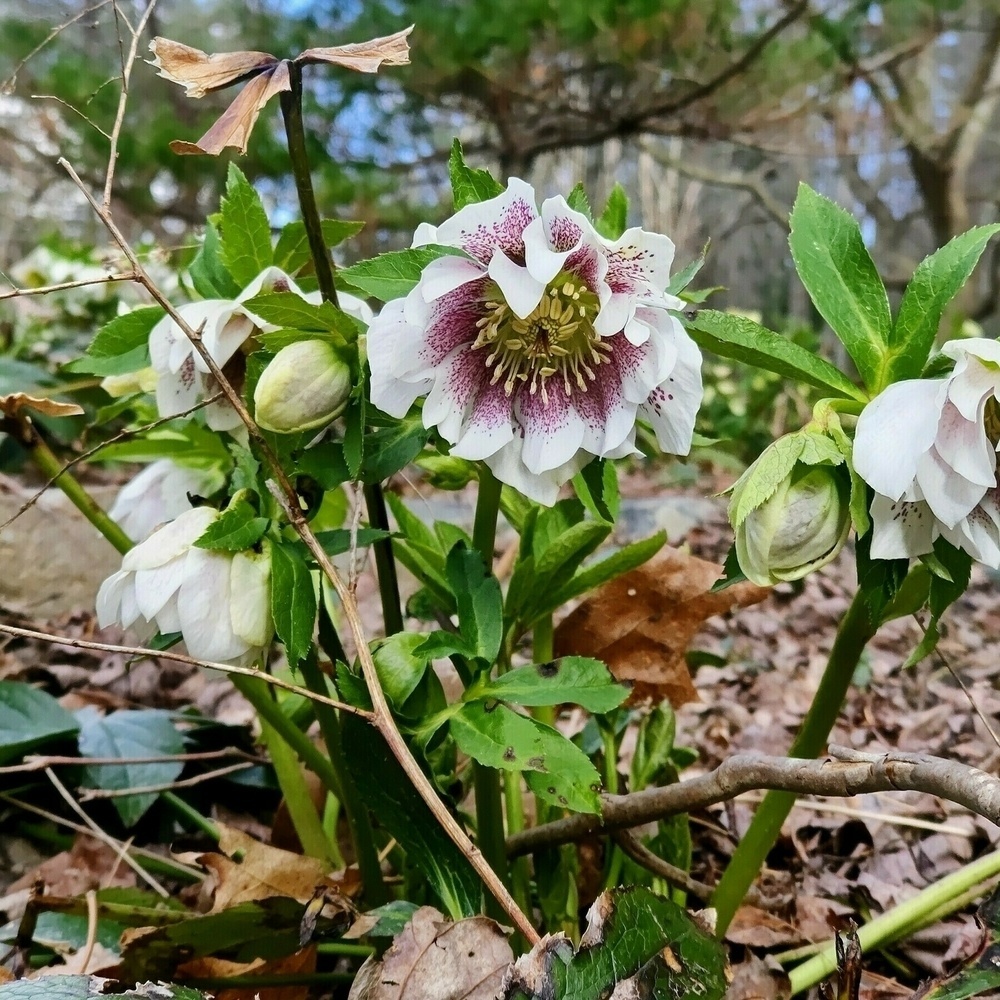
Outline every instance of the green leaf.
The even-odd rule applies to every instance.
[[[355,716],[342,717],[343,743],[352,750],[347,756],[347,763],[362,798],[378,825],[399,843],[406,852],[408,862],[421,872],[439,896],[447,913],[455,920],[479,913],[482,903],[482,883],[466,857],[444,831],[380,735],[372,726]]]
[[[660,777],[664,770],[670,766],[676,732],[676,717],[669,701],[664,700],[644,717],[640,723],[636,739],[636,745],[630,769],[630,790],[634,792],[649,786],[660,783]]]
[[[672,277],[667,289],[668,294],[681,295],[705,264],[711,241],[707,241],[699,255]]]
[[[107,993],[102,989],[107,982],[104,978],[81,975],[54,975],[41,978],[20,980],[0,985],[0,1000],[144,1000],[205,1000],[205,995],[197,990],[187,987],[148,982],[139,984],[127,993]]]
[[[591,462],[573,478],[573,486],[578,497],[586,508],[595,518],[612,523],[616,520],[620,506],[620,497],[617,474],[617,466],[614,461],[600,459]]]
[[[567,199],[567,203],[571,209],[582,214],[589,220],[593,220],[592,210],[584,187],[582,183],[577,183],[570,193]]]
[[[384,302],[407,295],[418,282],[426,265],[444,255],[466,256],[463,251],[455,247],[429,245],[382,254],[339,271],[339,277],[367,295]]]
[[[595,221],[595,227],[599,234],[610,240],[618,240],[623,234],[627,228],[628,199],[626,192],[620,183],[616,182],[609,196],[605,207],[602,213]]]
[[[311,574],[305,561],[293,545],[275,544],[271,546],[271,604],[276,633],[285,646],[288,662],[293,667],[306,655],[312,642],[313,632],[317,610],[317,603]]]
[[[919,377],[935,340],[942,315],[947,305],[968,279],[990,239],[1000,231],[1000,223],[974,228],[954,238],[943,247],[923,260],[916,269],[902,296],[890,339],[890,352],[881,381],[882,386],[899,380]]]
[[[164,315],[164,311],[160,306],[138,308],[116,317],[98,331],[83,357],[71,362],[65,366],[67,370],[104,376],[121,374],[139,370],[149,365],[148,341],[151,330]]]
[[[327,555],[334,556],[349,552],[354,544],[360,548],[369,546],[380,540],[391,537],[389,532],[380,529],[364,528],[359,528],[356,532],[349,529],[333,529],[317,532],[316,536],[321,546]]]
[[[403,930],[419,907],[414,903],[404,900],[395,900],[382,906],[366,911],[364,915],[368,920],[375,919],[376,923],[365,931],[365,937],[394,937]]]
[[[118,710],[104,717],[92,708],[79,712],[81,723],[79,746],[83,757],[135,759],[181,754],[185,751],[183,738],[171,721],[169,713],[161,710]],[[167,784],[177,779],[184,768],[183,762],[162,761],[148,764],[131,763],[90,765],[85,770],[84,785],[100,789],[121,791],[155,785]],[[158,798],[158,792],[114,797],[112,802],[126,827],[133,827]]]
[[[365,455],[360,467],[360,478],[367,483],[376,483],[384,481],[409,464],[423,449],[431,432],[425,427],[419,417],[414,417],[380,429],[367,435],[365,443]]]
[[[420,651],[426,637],[422,632],[401,632],[386,638],[373,645],[372,654],[381,685],[391,705],[398,711],[417,687],[428,668],[429,658]]]
[[[312,257],[304,222],[296,220],[283,227],[273,253],[273,264],[290,275],[294,275],[307,264],[311,262]],[[333,219],[324,219],[321,223],[322,234],[326,248],[331,248],[356,235],[364,228],[365,223],[361,221],[345,221]]]
[[[491,663],[495,660],[502,640],[503,626],[503,603],[499,581],[487,569],[480,553],[461,542],[449,552],[446,562],[446,574],[457,605],[461,635],[475,655]]]
[[[771,444],[740,477],[732,487],[732,495],[728,510],[729,520],[734,529],[738,529],[750,513],[766,502],[790,474],[799,460],[805,445],[805,434],[793,433],[784,436]]]
[[[77,721],[50,695],[23,682],[11,681],[0,681],[0,764],[16,759],[44,744],[72,737],[79,728]]]
[[[350,400],[344,414],[345,431],[343,441],[343,452],[345,461],[352,480],[357,480],[360,476],[367,443],[365,437],[367,400],[362,386],[358,386],[352,392]]]
[[[243,303],[249,311],[267,322],[276,326],[311,332],[336,332],[347,342],[357,339],[359,327],[353,319],[329,302],[311,303],[292,291],[262,293]]]
[[[727,989],[725,952],[722,945],[678,905],[644,888],[639,887],[603,892],[590,911],[585,946],[574,954],[568,939],[547,939],[535,947],[529,968],[540,970],[528,984],[516,972],[508,978],[500,1000],[533,1000],[538,997],[571,998],[575,1000],[600,1000],[611,995],[626,979],[635,981],[618,989],[618,995],[707,1000],[721,1000]]]
[[[220,257],[229,273],[239,286],[246,286],[273,262],[270,224],[259,196],[236,165],[230,161],[225,194],[221,201],[220,224]]]
[[[240,288],[226,269],[220,255],[220,242],[218,229],[212,220],[215,216],[207,221],[203,242],[189,269],[189,273],[195,289],[204,299],[233,299],[239,294]]]
[[[229,505],[193,544],[204,549],[236,552],[249,549],[261,539],[268,529],[270,522],[268,518],[258,516],[254,507],[244,498],[237,495]]]
[[[487,170],[470,168],[465,161],[462,146],[459,140],[454,138],[449,160],[449,173],[454,199],[454,207],[457,211],[469,204],[486,201],[503,193],[504,188]]]
[[[232,464],[232,457],[227,450],[224,437],[192,420],[178,426],[159,428],[133,440],[119,442],[107,445],[95,457],[108,461],[149,462],[164,457],[174,457],[178,462],[196,467],[211,467],[216,466],[228,469]]]
[[[791,230],[789,241],[798,274],[817,309],[847,349],[867,386],[873,389],[881,388],[881,375],[890,340],[891,320],[886,290],[863,240],[856,220],[842,208],[802,183],[790,218]]]
[[[666,531],[661,531],[648,538],[626,545],[608,557],[579,570],[568,583],[557,589],[545,602],[553,611],[570,600],[628,572],[645,563],[662,548],[667,539]]]
[[[542,664],[532,664],[516,668],[490,681],[482,688],[477,689],[477,695],[526,706],[543,706],[575,703],[593,713],[605,713],[621,705],[628,695],[629,688],[616,682],[605,664],[599,660],[580,656],[568,656]]]
[[[582,751],[559,732],[500,704],[488,708],[482,701],[466,703],[449,722],[450,731],[461,751],[486,766],[513,772],[524,772],[529,787],[544,800],[577,812],[597,813],[600,809],[600,777],[595,767]]]
[[[687,325],[692,338],[703,348],[719,356],[724,357],[812,385],[831,395],[866,402],[868,397],[836,367],[813,353],[748,318],[714,310],[700,310]]]

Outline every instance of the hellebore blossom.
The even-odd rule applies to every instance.
[[[885,559],[908,558],[930,553],[939,535],[992,568],[1000,568],[1000,491],[997,487],[997,449],[1000,437],[1000,342],[978,338],[945,343],[941,352],[955,360],[955,368],[947,378],[906,380],[890,385],[865,408],[858,420],[853,451],[854,470],[876,491],[871,510],[873,524],[872,557]]]
[[[320,292],[304,294],[294,281],[278,267],[269,267],[259,275],[233,300],[203,300],[182,305],[176,310],[193,330],[202,329],[203,345],[222,370],[255,331],[268,332],[275,329],[248,309],[244,303],[265,292],[291,291],[315,305],[320,302]],[[179,325],[168,315],[158,322],[149,335],[149,349],[152,366],[157,371],[156,396],[158,411],[164,417],[184,412],[218,389],[207,365]],[[232,430],[241,424],[240,418],[224,398],[206,406],[206,423],[214,430]],[[368,323],[373,313],[366,303],[348,294],[340,294],[340,306],[346,313]]]
[[[150,535],[160,524],[173,519],[190,508],[188,495],[205,493],[217,485],[218,475],[213,471],[182,466],[166,458],[150,464],[121,489],[108,513],[133,540],[141,541]]]
[[[783,480],[768,499],[748,513],[735,532],[737,558],[742,572],[752,582],[762,586],[772,586],[780,582],[799,579],[832,561],[844,546],[851,524],[849,509],[849,484],[845,475],[831,465],[798,465]]]
[[[123,556],[122,569],[106,579],[99,590],[96,603],[100,627],[116,622],[131,629],[145,642],[158,631],[165,634],[180,632],[192,657],[247,666],[263,654],[274,632],[270,609],[270,563],[268,553],[215,551],[193,546],[219,513],[208,507],[191,508],[157,530]]]
[[[292,433],[323,427],[341,414],[346,407],[352,388],[351,370],[329,343],[319,340],[302,340],[281,349],[262,373],[254,392],[256,422],[264,429],[280,433]]]
[[[532,187],[512,178],[505,192],[488,201],[464,207],[438,228],[421,225],[414,244],[431,243],[460,248],[465,254],[439,257],[425,267],[418,283],[406,297],[388,302],[371,324],[367,340],[374,405],[393,416],[403,418],[417,398],[426,396],[421,414],[426,427],[436,427],[456,457],[484,461],[498,478],[543,504],[554,504],[560,487],[594,457],[618,458],[635,452],[635,421],[640,414],[650,420],[663,451],[687,454],[702,393],[699,350],[670,310],[684,308],[680,300],[664,292],[675,247],[667,237],[631,228],[616,242],[600,237],[588,219],[560,197],[547,199],[538,212]]]

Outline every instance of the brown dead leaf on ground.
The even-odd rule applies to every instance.
[[[731,968],[732,978],[724,1000],[786,1000],[790,995],[790,984],[787,975],[777,961],[770,957],[762,959],[752,955],[745,961]]]
[[[497,923],[485,917],[475,917],[455,922],[448,921],[433,907],[420,907],[380,961],[367,960],[358,974],[349,994],[349,1000],[493,1000],[498,994],[505,972],[513,960],[513,953],[504,932]]]
[[[755,906],[746,905],[739,907],[724,937],[729,942],[752,947],[771,948],[780,946],[788,947],[802,943],[803,939],[802,932],[786,920]]]
[[[312,945],[286,957],[267,961],[259,960],[249,963],[240,963],[213,957],[205,957],[193,960],[177,967],[176,976],[179,981],[194,979],[228,979],[240,976],[268,977],[301,975],[316,972],[316,947]],[[265,987],[235,987],[212,991],[215,1000],[306,1000],[310,992],[309,985],[290,985]]]
[[[308,903],[320,888],[327,891],[327,902],[344,911],[350,910],[352,904],[335,889],[328,864],[320,860],[289,852],[261,843],[242,831],[220,825],[219,853],[213,852],[199,855],[196,859],[214,875],[215,891],[211,913],[217,913],[241,903],[276,896],[290,897],[302,903]]]
[[[13,893],[30,887],[38,881],[43,882],[49,895],[67,897],[81,896],[88,891],[113,887],[134,888],[137,883],[136,874],[130,867],[122,862],[117,852],[104,843],[91,836],[81,834],[76,837],[70,850],[61,852],[25,874],[7,888],[7,893]]]
[[[557,656],[575,654],[595,657],[604,661],[618,680],[633,682],[632,702],[667,698],[675,708],[698,698],[685,658],[692,639],[707,619],[762,601],[771,591],[749,583],[740,583],[714,594],[709,590],[723,573],[723,567],[670,547],[638,568],[600,587],[556,627],[555,652]]]

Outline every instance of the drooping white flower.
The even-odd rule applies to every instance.
[[[157,530],[123,556],[122,569],[106,579],[99,590],[96,603],[98,620],[102,627],[115,622],[133,630],[143,642],[156,633],[181,633],[190,655],[200,659],[246,665],[260,657],[274,633],[270,609],[270,563],[267,551],[221,552],[192,546],[219,514],[213,508],[191,508]]]
[[[669,238],[630,228],[617,242],[602,238],[585,216],[571,209],[562,197],[547,199],[538,212],[532,187],[513,178],[505,192],[489,201],[466,206],[438,228],[422,225],[414,242],[458,247],[465,255],[439,257],[424,269],[420,281],[408,296],[389,302],[370,325],[367,342],[374,404],[392,416],[403,417],[418,397],[426,396],[422,413],[425,426],[435,426],[457,457],[484,461],[498,478],[541,503],[554,504],[559,487],[594,457],[619,457],[634,452],[636,416],[649,418],[663,451],[687,454],[702,393],[699,350],[670,310],[684,308],[680,300],[664,293],[675,248]]]
[[[312,304],[321,302],[320,292],[304,293],[290,276],[277,267],[269,267],[262,272],[233,300],[203,300],[182,305],[176,310],[193,330],[202,330],[203,344],[217,365],[222,369],[255,331],[269,332],[276,329],[247,308],[245,303],[261,293],[288,291],[293,292]],[[167,315],[151,331],[149,341],[151,363],[157,373],[156,394],[157,406],[161,416],[170,416],[187,411],[205,397],[215,394],[216,387],[208,366],[179,325]],[[240,425],[240,418],[226,400],[219,400],[206,407],[206,423],[214,430],[231,430]],[[342,292],[337,298],[344,311],[367,324],[373,313],[365,302]]]
[[[121,527],[132,540],[141,541],[150,535],[157,526],[175,518],[191,507],[187,494],[203,494],[218,485],[219,474],[213,470],[199,469],[180,465],[166,457],[150,464],[122,487],[108,513]]]
[[[873,522],[872,556],[885,559],[913,557],[931,552],[935,538],[941,536],[979,561],[1000,569],[1000,492],[997,479],[997,447],[1000,442],[1000,342],[979,338],[945,343],[943,353],[955,360],[955,367],[947,378],[905,380],[889,386],[864,409],[857,423],[853,458],[856,471],[876,492],[871,511]]]

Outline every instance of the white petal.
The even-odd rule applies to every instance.
[[[159,611],[157,615],[156,621],[159,631],[164,634],[177,633],[181,631],[181,624],[179,614],[177,608],[177,594],[175,593],[163,606]]]
[[[994,365],[1000,365],[1000,342],[990,338],[967,338],[969,339],[953,340],[947,341],[941,348],[942,353],[957,360],[963,355],[970,355]]]
[[[430,244],[441,244],[438,236],[437,227],[425,222],[420,222],[416,229],[411,243],[411,247],[418,247]]]
[[[966,420],[979,422],[982,418],[982,407],[987,396],[992,395],[998,384],[997,372],[991,370],[975,359],[962,356],[949,382],[949,399]],[[967,360],[972,363],[963,364]]]
[[[156,619],[164,605],[174,596],[184,582],[186,575],[186,560],[181,556],[153,569],[137,570],[135,574],[135,588],[137,604],[143,617],[151,621]]]
[[[482,278],[484,273],[483,265],[477,261],[458,256],[444,256],[432,261],[424,267],[416,289],[424,302],[430,303],[466,283]]]
[[[941,458],[959,476],[981,486],[991,487],[996,484],[996,471],[997,453],[987,436],[983,422],[978,419],[969,420],[963,417],[956,406],[949,400],[943,407],[935,441],[935,448]]]
[[[186,556],[187,566],[186,578],[177,595],[177,608],[185,643],[191,655],[200,659],[223,661],[240,656],[246,652],[247,644],[234,634],[227,610],[231,599],[230,587],[231,557],[218,552],[192,548]]]
[[[244,426],[241,418],[234,408],[223,398],[208,405],[204,410],[206,423],[210,429],[218,431],[231,431]]]
[[[99,626],[103,628],[113,623],[120,621],[121,606],[124,589],[130,584],[132,574],[125,570],[119,570],[104,580],[99,589],[96,599],[96,612]]]
[[[511,486],[529,499],[550,507],[557,502],[560,487],[571,479],[591,458],[584,453],[579,453],[562,466],[539,474],[530,473],[521,458],[522,442],[520,436],[516,435],[511,442],[497,453],[485,459],[485,463],[500,481]]]
[[[274,291],[276,285],[280,291],[291,291],[298,295],[303,296],[302,290],[286,272],[275,266],[270,266],[261,272],[242,290],[233,304],[246,302],[259,294]]]
[[[148,343],[151,366],[161,373],[168,371],[170,351],[174,341],[172,333],[174,321],[170,316],[164,316],[153,328],[150,333]]]
[[[515,418],[523,430],[521,459],[530,474],[539,475],[565,465],[578,453],[584,438],[585,423],[563,391],[562,386],[553,384],[548,390],[548,401],[543,400],[540,392],[533,395],[524,388],[515,395]]]
[[[498,250],[490,262],[488,270],[490,276],[496,283],[509,307],[520,318],[526,318],[538,305],[545,290],[545,283],[538,280],[530,274],[526,268],[514,262],[502,251]]]
[[[650,422],[656,435],[658,446],[668,454],[687,455],[690,451],[695,422],[703,395],[700,349],[682,328],[676,340],[679,351],[676,363],[669,377],[653,391],[641,409]]]
[[[172,521],[157,530],[147,539],[129,551],[123,558],[123,568],[129,570],[151,569],[159,567],[184,553],[218,516],[218,512],[208,507],[196,507],[184,512]]]
[[[877,493],[871,507],[873,530],[871,557],[879,559],[911,558],[931,552],[933,548],[933,541],[937,533],[937,523],[926,504],[896,501]]]
[[[876,492],[898,500],[915,479],[919,459],[933,444],[947,389],[946,380],[906,380],[892,384],[867,405],[858,419],[853,452],[854,469]]]
[[[270,559],[268,553],[236,552],[232,559],[230,582],[230,615],[233,632],[246,643],[253,647],[263,648],[270,640],[273,630],[270,607]]]
[[[215,362],[223,368],[254,331],[254,321],[248,316],[236,314],[230,316],[227,320],[206,328],[204,336],[204,345]],[[204,364],[203,360],[198,357],[199,361]]]
[[[405,416],[417,398],[427,393],[433,384],[430,373],[422,374],[425,367],[419,360],[419,350],[422,344],[421,331],[407,323],[403,317],[404,303],[401,298],[386,304],[370,325],[366,339],[369,366],[371,371],[371,401],[377,408],[390,415],[399,418]]]
[[[534,189],[519,178],[511,178],[504,192],[486,201],[467,205],[440,226],[437,231],[437,241],[442,244],[460,247],[484,264],[488,264],[497,250],[517,259],[523,259],[524,251],[523,232],[537,216]]]
[[[356,296],[343,291],[338,291],[337,296],[339,307],[343,312],[369,326],[374,316],[374,312],[367,302]],[[310,296],[305,296],[308,302]]]
[[[161,373],[156,384],[156,400],[158,413],[164,417],[172,416],[189,410],[198,403],[203,396],[204,378],[197,370],[192,356],[188,354],[185,359],[185,363],[178,373],[165,372]]]
[[[638,227],[627,230],[620,239],[608,245],[609,266],[606,280],[614,290],[638,293],[648,290],[660,292],[668,285],[670,268],[673,261],[675,248],[673,242],[664,235],[647,232]]]
[[[916,482],[925,500],[937,519],[950,528],[966,517],[979,503],[986,491],[986,487],[972,482],[956,474],[942,458],[936,448],[933,448],[918,461]]]
[[[514,436],[512,424],[512,403],[501,385],[490,386],[486,385],[477,394],[469,410],[460,433],[455,435],[455,443],[451,451],[454,456],[472,460],[481,460],[489,457],[508,444]]]
[[[620,293],[612,293],[606,302],[602,303],[602,307],[594,323],[594,329],[600,336],[612,336],[623,331],[634,313],[635,303],[634,296]]]
[[[552,281],[560,272],[570,254],[579,243],[579,238],[572,244],[563,250],[553,249],[548,240],[544,218],[538,218],[527,227],[524,234],[526,269],[533,278],[545,285]],[[543,204],[543,217],[546,212]]]

